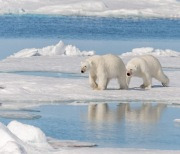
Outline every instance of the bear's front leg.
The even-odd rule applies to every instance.
[[[90,85],[93,90],[96,89],[97,89],[98,85],[96,82],[97,77],[95,76],[93,76],[89,75],[89,81]]]
[[[144,89],[151,89],[152,83],[152,77],[147,73],[146,72],[143,76],[143,83],[140,87]]]
[[[140,88],[145,89],[151,89],[151,85],[146,85],[142,84],[141,86],[140,84]]]
[[[120,77],[122,76],[118,77],[118,82],[121,90],[126,89],[128,89],[128,86],[126,76],[124,76]]]
[[[100,75],[102,76],[99,76],[98,80],[99,79],[97,90],[105,90],[107,87],[108,80],[104,75]]]
[[[128,87],[130,83],[132,77],[130,76],[131,77],[127,76],[126,77],[126,82]]]

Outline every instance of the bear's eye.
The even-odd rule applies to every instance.
[[[87,67],[85,66],[84,66],[85,68]]]

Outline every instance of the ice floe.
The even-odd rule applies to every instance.
[[[130,85],[131,90],[126,91],[118,90],[117,82],[113,80],[110,84],[107,91],[93,91],[90,87],[88,81],[88,74],[85,74],[83,79],[81,76],[80,69],[80,63],[88,56],[66,56],[62,54],[67,47],[61,40],[57,45],[54,45],[34,50],[39,53],[39,56],[33,56],[34,54],[31,49],[25,49],[18,52],[8,58],[5,59],[0,62],[0,86],[2,87],[0,90],[0,100],[9,101],[39,101],[37,102],[46,101],[73,101],[79,101],[106,100],[147,100],[164,101],[178,103],[180,99],[179,97],[180,85],[179,81],[180,73],[178,70],[180,67],[180,59],[179,52],[168,50],[163,50],[151,48],[141,48],[133,49],[132,52],[126,53],[120,55],[125,63],[132,57],[144,54],[152,54],[157,57],[160,61],[163,68],[173,69],[177,69],[177,71],[171,71],[165,70],[167,75],[170,79],[170,86],[165,88],[160,86],[162,84],[155,80],[153,80],[153,88],[148,91],[144,91],[138,88],[142,81],[139,79],[134,77]],[[53,72],[57,72],[66,73],[65,77],[61,77],[47,76],[37,76],[32,74],[26,75],[15,73],[17,71],[26,71]],[[75,74],[76,78],[68,77],[68,73]],[[82,52],[79,53],[75,51],[76,55],[81,55]],[[68,51],[74,51],[73,49]],[[9,72],[15,72],[13,73],[7,73]]]
[[[136,56],[150,54],[156,56],[165,56],[172,57],[176,57],[180,56],[180,52],[171,50],[172,49],[164,49],[166,50],[160,49],[155,49],[151,47],[144,47],[140,48],[135,48],[130,52],[123,53],[121,56]]]
[[[82,78],[78,79],[66,78],[42,77],[34,76],[28,75],[30,76],[19,75],[8,73],[0,73],[0,85],[2,85],[6,88],[0,90],[0,98],[1,102],[5,101],[18,101],[31,102],[35,101],[42,102],[42,101],[47,102],[67,102],[76,100],[79,101],[89,101],[116,100],[129,101],[138,100],[151,101],[149,100],[158,101],[163,101],[167,103],[179,103],[180,99],[179,97],[180,85],[179,81],[180,75],[180,71],[166,71],[167,76],[170,78],[170,87],[162,87],[160,82],[153,80],[153,88],[150,90],[143,90],[139,88],[142,82],[140,78],[133,78],[130,84],[130,90],[118,90],[118,86],[116,80],[112,80],[108,86],[108,90],[102,91],[95,91],[91,89],[89,85],[88,78]],[[34,105],[34,103],[31,104]]]
[[[127,17],[131,16],[140,17],[149,17],[172,18],[180,18],[180,1],[178,0],[148,0],[150,1],[142,0],[128,0],[130,1],[124,0],[91,0],[87,1],[79,0],[62,0],[60,1],[56,0],[50,1],[52,0],[13,0],[15,1],[9,0],[0,0],[0,14],[45,14],[68,15],[91,16],[114,17]]]
[[[95,54],[95,51],[80,51],[80,49],[73,45],[65,45],[63,41],[60,40],[56,45],[53,45],[37,49],[36,48],[24,49],[8,57],[9,58],[21,58],[37,56],[55,56],[59,55],[74,56],[91,56]],[[164,49],[166,50],[161,49],[157,49],[150,47],[142,47],[140,48],[136,48],[132,49],[132,51],[121,54],[121,56],[137,56],[141,55],[150,54],[156,56],[163,56],[174,57],[178,57],[180,56],[180,52],[169,49]]]

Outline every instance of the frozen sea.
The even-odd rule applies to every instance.
[[[1,80],[0,88],[1,92],[0,103],[0,122],[7,125],[10,121],[15,120],[41,128],[47,136],[62,140],[76,140],[84,142],[91,142],[97,144],[100,148],[104,147],[113,148],[131,148],[150,149],[173,150],[180,150],[179,146],[180,128],[179,122],[173,121],[180,118],[179,109],[179,84],[178,80],[180,73],[179,57],[159,57],[160,61],[163,65],[163,69],[171,79],[171,86],[167,88],[163,88],[155,81],[155,85],[150,92],[132,88],[129,92],[122,92],[120,97],[116,89],[116,84],[112,82],[111,88],[103,93],[93,92],[87,84],[88,78],[87,74],[83,75],[79,72],[80,62],[85,57],[62,57],[58,56],[52,57],[42,56],[21,58],[6,58],[23,49],[32,48],[42,48],[56,44],[61,40],[66,44],[74,45],[82,51],[87,51],[92,50],[99,54],[113,53],[119,55],[123,53],[130,52],[135,48],[150,47],[164,50],[168,49],[180,52],[180,19],[146,18],[132,17],[128,18],[96,17],[67,16],[51,15],[16,15],[8,14],[6,15],[0,15],[0,72]],[[133,81],[133,87],[138,85]],[[126,56],[123,60],[127,62]],[[77,90],[72,90],[72,87]]]

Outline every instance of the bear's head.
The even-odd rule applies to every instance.
[[[126,75],[129,77],[133,76],[137,71],[137,66],[131,63],[128,63],[126,67]]]
[[[88,60],[84,60],[86,61],[81,62],[81,73],[85,73],[85,72],[90,70],[91,64],[92,63]]]

